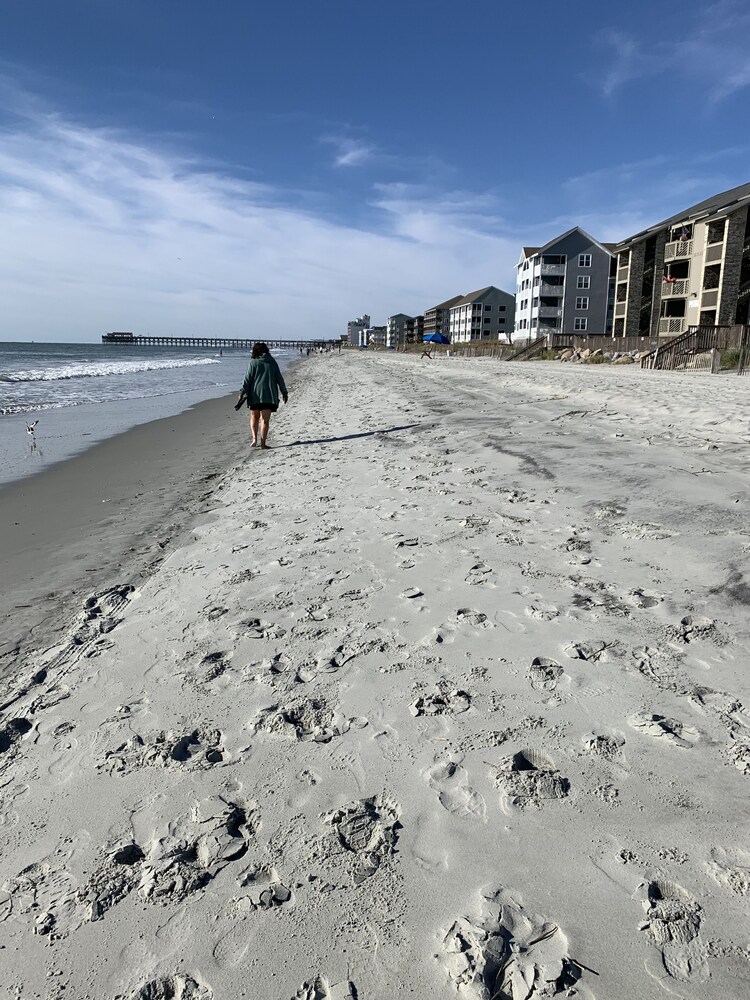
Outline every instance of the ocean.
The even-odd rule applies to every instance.
[[[144,347],[133,345],[0,343],[0,484],[32,474],[52,463],[74,455],[92,444],[144,422],[178,414],[198,402],[239,390],[249,358],[249,350],[224,350],[190,347]],[[273,352],[283,370],[299,355],[293,351]],[[37,420],[33,434],[27,433],[27,426]]]

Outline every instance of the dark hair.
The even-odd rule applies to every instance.
[[[258,358],[270,353],[267,344],[264,342],[257,342],[253,345],[251,357],[254,359]]]

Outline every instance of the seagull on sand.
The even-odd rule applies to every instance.
[[[26,425],[27,433],[31,436],[35,436],[35,428],[39,421],[38,419],[29,424]]]

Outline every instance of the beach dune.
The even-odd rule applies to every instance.
[[[211,494],[149,572],[102,576],[47,644],[38,629],[8,683],[0,725],[0,992],[9,997],[270,1000],[417,998],[737,998],[750,995],[748,784],[750,778],[748,393],[746,380],[568,366],[346,354],[312,358],[289,373],[290,404],[273,419],[269,453],[250,451],[210,482]],[[320,426],[321,397],[332,417]],[[239,416],[231,433],[248,433]]]

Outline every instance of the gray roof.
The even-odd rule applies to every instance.
[[[601,247],[611,253],[609,249],[609,245],[602,243],[578,226],[575,226],[554,238],[537,251],[543,253],[552,247],[556,244],[575,232],[579,232],[594,244]]]
[[[454,307],[470,304],[481,299],[491,292],[498,292],[511,298],[515,298],[510,293],[504,292],[495,286],[487,286],[483,288],[468,294],[454,303]]]
[[[425,312],[430,312],[433,310],[444,309],[448,309],[457,304],[459,300],[464,296],[458,295],[447,300],[429,308]]]
[[[723,214],[727,214],[735,210],[750,199],[750,183],[746,183],[706,199],[622,241],[617,245],[618,250],[646,238],[663,229],[668,228],[678,223],[696,221]]]

